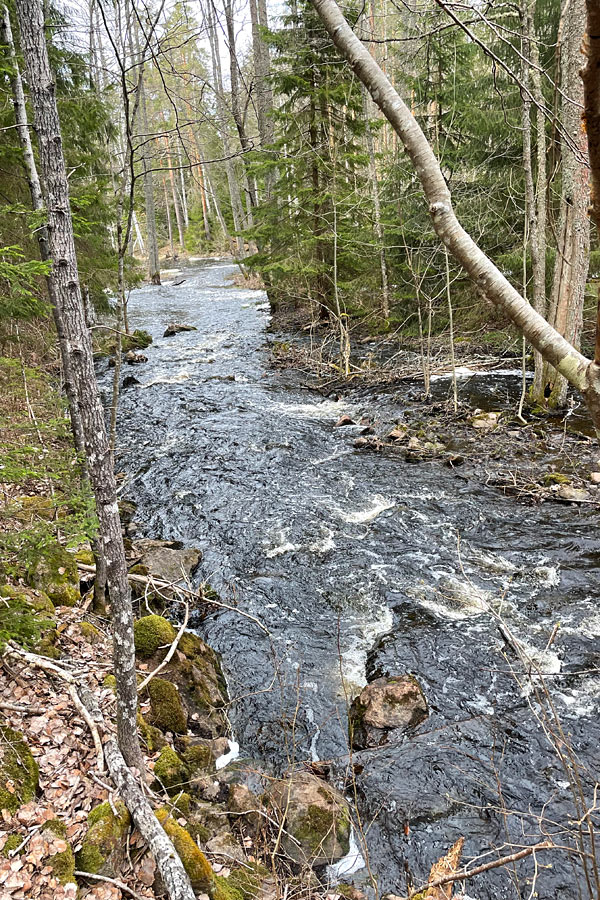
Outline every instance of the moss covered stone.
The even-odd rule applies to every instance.
[[[26,577],[28,583],[31,587],[43,589],[55,606],[75,606],[81,599],[78,573],[76,560],[73,554],[69,553],[57,542],[49,542],[37,548],[33,559],[27,570]]]
[[[89,644],[94,645],[102,641],[102,635],[98,628],[91,623],[86,621],[79,622],[79,628],[82,635]]]
[[[231,879],[223,876],[215,876],[215,883],[211,897],[214,900],[244,900],[244,895],[240,889],[233,883]]]
[[[39,777],[38,767],[22,735],[5,724],[0,724],[0,808],[14,814],[20,807],[34,798],[38,787]]]
[[[185,734],[187,730],[187,713],[183,705],[176,687],[170,682],[157,677],[151,680],[148,686],[148,691],[151,703],[150,723],[163,731],[169,731],[175,734]]]
[[[252,864],[248,863],[247,867],[233,870],[227,880],[230,887],[238,891],[242,896],[244,900],[252,900],[260,894],[260,888],[262,881],[270,875],[269,870],[261,864],[257,863]]]
[[[2,849],[1,853],[5,858],[9,857],[10,853],[17,850],[23,842],[24,836],[18,833],[13,833],[8,835],[7,839]]]
[[[48,855],[44,862],[51,867],[54,875],[62,885],[75,880],[75,856],[71,847],[67,844],[65,849],[53,854]],[[63,822],[57,819],[53,819],[46,822],[42,827],[42,831],[48,839],[59,839],[66,842],[67,830]]]
[[[76,863],[79,870],[93,874],[114,875],[118,869],[118,863],[125,844],[125,839],[130,826],[130,816],[124,804],[119,801],[115,804],[117,815],[113,812],[110,804],[106,802],[93,809],[88,816],[88,824],[89,828],[80,850],[76,856]]]
[[[154,765],[154,774],[159,783],[169,791],[181,789],[181,786],[185,784],[189,781],[189,769],[184,761],[170,746],[164,746],[161,751],[159,756]]]
[[[113,674],[109,674],[104,677],[103,683],[103,687],[108,688],[116,692],[116,678]]]
[[[136,654],[143,659],[151,657],[162,646],[170,646],[176,636],[175,630],[169,621],[162,616],[150,615],[137,620],[134,625],[134,633]]]
[[[187,830],[172,818],[164,807],[156,811],[156,815],[163,828],[171,840],[181,860],[195,891],[207,893],[212,897],[215,889],[215,877],[212,867]]]
[[[206,744],[195,744],[188,747],[183,754],[184,761],[193,775],[207,772],[213,772],[215,769],[215,757],[210,747]]]
[[[298,864],[316,866],[339,860],[348,853],[351,828],[351,822],[348,804],[341,793],[311,773],[297,771],[288,779],[274,783],[267,794],[267,800],[285,820],[285,833],[282,840],[282,850]]]
[[[141,713],[138,712],[137,719],[137,723],[140,734],[148,749],[152,753],[162,749],[167,743],[166,739],[160,729],[147,723]],[[110,678],[115,676],[106,676]]]

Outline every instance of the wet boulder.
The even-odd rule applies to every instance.
[[[167,327],[163,335],[165,337],[169,337],[177,334],[181,332],[191,331],[195,331],[198,329],[194,326],[177,323],[170,323]]]
[[[125,361],[130,365],[134,365],[144,363],[148,361],[148,357],[141,353],[139,353],[133,350],[129,350],[125,355]]]
[[[266,795],[265,800],[279,821],[284,820],[281,848],[285,855],[299,865],[320,866],[338,861],[348,854],[351,829],[351,822],[349,805],[341,793],[310,772],[296,772],[286,779],[273,783]]]
[[[345,414],[339,418],[335,424],[335,427],[342,427],[354,425],[356,424],[352,418],[349,415]]]
[[[360,750],[378,746],[386,742],[390,732],[414,727],[424,720],[428,714],[427,702],[419,684],[413,676],[403,675],[389,678],[380,678],[367,685],[351,705],[349,717],[349,730],[353,748]]]
[[[488,412],[477,410],[470,420],[470,423],[473,428],[484,432],[494,430],[499,423],[500,413],[492,411]]]
[[[590,493],[583,488],[579,488],[568,484],[561,484],[556,491],[556,496],[561,500],[577,503],[580,502],[584,502],[590,499]]]
[[[179,542],[148,539],[141,539],[135,542],[133,549],[139,557],[139,565],[145,569],[147,573],[157,579],[174,584],[190,578],[201,560],[201,552],[194,548],[184,548]]]

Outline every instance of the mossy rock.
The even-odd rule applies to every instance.
[[[26,575],[27,582],[30,586],[44,591],[55,606],[75,606],[81,598],[77,565],[74,555],[69,553],[58,542],[48,543],[37,549],[34,559],[29,566]]]
[[[191,774],[194,775],[211,772],[215,771],[215,756],[211,748],[208,744],[203,744],[195,743],[188,746],[183,753],[183,758]]]
[[[312,774],[305,772],[296,772],[287,779],[273,783],[265,798],[285,821],[286,832],[282,839],[282,850],[299,865],[319,866],[339,860],[348,853],[351,828],[351,821],[348,803],[340,792]]]
[[[544,476],[543,480],[544,486],[550,486],[555,484],[559,485],[571,483],[571,478],[568,476],[561,473],[556,473],[548,473]]]
[[[1,854],[4,858],[9,858],[10,853],[17,850],[23,842],[24,836],[18,833],[13,833],[8,835],[7,839],[2,849]]]
[[[58,518],[64,518],[66,515],[66,508],[58,504],[57,500],[51,497],[36,495],[26,495],[18,498],[16,502],[18,507],[11,509],[11,517],[25,524],[31,524],[37,519],[41,519],[45,521],[52,521]]]
[[[67,844],[66,849],[58,852],[47,857],[44,862],[52,868],[54,877],[62,884],[75,881],[75,856],[71,847]],[[63,822],[57,819],[46,821],[42,828],[42,832],[45,833],[47,838],[57,838],[66,842],[67,830]]]
[[[115,805],[117,816],[113,812],[111,806],[108,802],[102,803],[91,811],[88,817],[88,831],[85,837],[81,848],[76,856],[76,865],[79,870],[93,874],[100,874],[112,877],[118,872],[121,857],[124,852],[125,841],[131,822],[129,813],[122,802],[117,801]]]
[[[149,615],[137,620],[134,624],[135,653],[142,659],[146,659],[154,655],[161,646],[168,648],[176,637],[176,633],[171,623],[162,616],[154,615]]]
[[[0,587],[0,642],[14,640],[21,645],[34,650],[39,654],[56,658],[60,655],[54,646],[57,638],[56,623],[53,618],[54,607],[47,595],[43,592],[31,588],[7,584]]]
[[[244,900],[244,893],[232,882],[231,878],[216,875],[215,878],[215,885],[211,896],[211,900]]]
[[[130,350],[140,350],[145,349],[153,342],[153,338],[146,330],[136,329],[133,333],[122,335],[122,352],[124,353]]]
[[[150,724],[164,731],[168,731],[174,734],[187,734],[187,714],[175,685],[163,679],[156,677],[150,681],[147,688],[151,703],[151,711],[149,719]]]
[[[23,805],[34,799],[38,788],[39,780],[39,774],[38,767],[22,735],[5,724],[0,724],[0,809],[13,814]]]
[[[173,844],[191,881],[193,889],[198,892],[206,893],[213,898],[215,887],[215,876],[212,867],[187,830],[172,818],[167,809],[162,808],[156,811],[156,815],[163,828]]]
[[[107,674],[103,681],[103,688],[110,688],[114,692],[116,692],[116,678],[114,674]],[[138,725],[139,727],[139,720]]]
[[[80,563],[84,565],[88,565],[92,566],[95,565],[95,558],[91,548],[84,547],[77,550],[74,555],[76,562]]]
[[[154,765],[154,775],[157,780],[168,792],[175,791],[180,791],[182,786],[188,783],[190,772],[184,760],[170,746],[164,746],[161,751],[159,756]]]
[[[147,723],[143,716],[138,711],[137,720],[137,725],[143,740],[151,754],[161,749],[167,745],[166,739],[160,729]],[[108,678],[114,678],[114,676],[107,676],[105,683]],[[115,684],[116,687],[116,679]]]
[[[227,880],[230,887],[238,891],[242,896],[243,900],[252,900],[259,895],[261,883],[270,875],[269,870],[258,862],[253,864],[248,864],[248,868],[242,868],[233,870]]]
[[[98,628],[91,623],[86,621],[79,622],[79,630],[89,645],[95,645],[102,641],[102,635]]]

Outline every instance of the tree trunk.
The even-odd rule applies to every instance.
[[[380,265],[382,298],[381,303],[381,312],[383,317],[386,322],[390,315],[389,298],[389,288],[383,229],[382,225],[379,186],[375,155],[374,144],[370,120],[370,96],[363,85],[363,104],[365,120],[365,132],[369,162],[369,171],[373,200],[375,233],[379,247],[379,261]]]
[[[434,153],[416,120],[382,71],[347,23],[334,0],[311,0],[331,37],[402,140],[424,189],[435,231],[454,257],[464,268],[482,295],[499,306],[543,357],[583,393],[597,430],[600,429],[600,367],[585,357],[530,306],[460,225],[452,208],[451,195]]]
[[[165,146],[167,157],[167,164],[172,193],[180,246],[182,251],[184,248],[184,224],[182,212],[177,191],[175,176],[171,154],[170,145],[168,134],[165,134]]]
[[[156,215],[154,191],[154,182],[151,155],[149,151],[149,131],[147,107],[139,40],[138,27],[133,27],[135,43],[140,70],[137,88],[139,104],[140,122],[142,133],[141,152],[146,220],[146,238],[148,254],[148,270],[150,282],[155,285],[160,285],[160,268],[156,227]]]
[[[26,104],[21,77],[15,50],[8,8],[4,5],[0,25],[0,38],[6,47],[11,68],[10,76],[17,133],[21,149],[34,211],[39,212],[44,209],[44,198],[33,151],[27,118]],[[83,453],[84,448],[83,432],[71,370],[71,362],[67,352],[62,319],[56,296],[54,274],[52,270],[46,278],[47,289],[52,309],[57,335],[66,395],[68,402],[75,447],[78,453]],[[50,258],[47,225],[42,225],[36,232],[41,260],[47,262]]]
[[[101,536],[104,546],[112,611],[114,667],[117,683],[117,721],[119,745],[128,764],[143,770],[143,761],[137,733],[137,692],[132,610],[114,474],[107,437],[104,414],[95,377],[91,340],[86,324],[76,258],[66,170],[63,153],[54,82],[50,67],[40,0],[17,0],[16,6],[21,36],[21,42],[31,94],[40,153],[40,162],[48,197],[48,244],[53,266],[57,305],[63,321],[65,348],[71,359],[74,384],[82,425],[89,477],[94,492]]]
[[[583,104],[583,85],[579,75],[581,50],[585,33],[585,0],[568,0],[569,8],[566,14],[561,77],[562,135],[561,140],[562,182],[556,258],[550,308],[550,322],[575,348],[579,346],[582,323],[585,292],[589,262],[590,230],[588,211],[590,197],[589,184],[587,136],[581,120],[580,108]],[[548,368],[545,381],[551,386],[549,405],[553,407],[563,407],[567,393],[567,380]]]
[[[244,225],[244,216],[239,187],[233,162],[226,110],[224,101],[222,75],[217,32],[213,9],[209,7],[207,11],[207,17],[211,54],[218,123],[225,158],[224,162],[229,190],[234,230],[236,234],[237,249],[239,258],[245,258],[245,248],[242,233]]]
[[[584,88],[585,118],[591,174],[591,215],[598,229],[600,229],[600,8],[595,0],[587,0],[587,64],[582,74]],[[600,292],[597,302],[597,313],[595,351],[594,361],[600,366]]]
[[[524,60],[522,78],[525,89],[523,93],[523,154],[526,184],[526,207],[527,227],[532,263],[532,305],[539,314],[545,317],[547,310],[546,287],[546,148],[544,100],[539,69],[539,51],[534,22],[535,0],[525,0],[523,12],[523,52]],[[543,402],[544,386],[544,362],[540,353],[534,349],[534,380],[531,395],[538,402]],[[532,145],[532,127],[531,116],[532,98],[536,105],[536,160],[537,176],[534,180]]]

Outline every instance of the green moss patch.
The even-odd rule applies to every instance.
[[[108,874],[116,870],[115,860],[122,851],[131,822],[129,813],[122,802],[118,801],[115,805],[117,816],[113,811],[110,804],[106,802],[93,809],[88,816],[88,824],[89,828],[80,850],[76,856],[76,863],[79,870],[93,874]]]
[[[14,814],[20,807],[34,798],[38,789],[39,777],[38,767],[22,735],[5,724],[0,724],[0,808]]]
[[[169,791],[174,790],[178,790],[189,781],[189,769],[184,761],[169,745],[162,748],[159,756],[154,765],[154,775],[161,785]]]
[[[166,809],[162,808],[156,811],[156,815],[162,826],[172,842],[181,859],[195,891],[207,893],[213,897],[215,886],[215,877],[212,867],[187,830],[172,818]]]
[[[157,677],[151,680],[148,686],[148,691],[151,703],[150,723],[163,731],[169,731],[175,734],[185,734],[187,730],[187,715],[175,685],[168,681]]]
[[[161,646],[169,647],[176,636],[175,630],[169,621],[162,616],[150,615],[137,620],[134,625],[134,634],[136,654],[143,659],[153,656]]]

